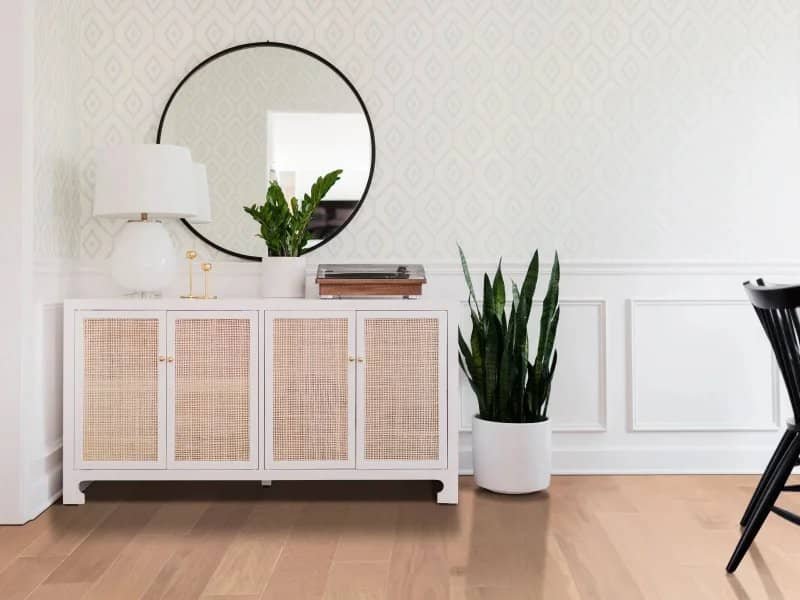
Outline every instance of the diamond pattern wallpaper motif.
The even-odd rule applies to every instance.
[[[108,257],[119,221],[91,219],[94,147],[108,143],[154,141],[158,119],[171,90],[196,63],[222,48],[249,41],[276,40],[304,46],[335,63],[361,91],[377,131],[377,163],[373,187],[363,208],[347,230],[313,256],[313,260],[366,259],[454,260],[457,240],[474,259],[525,259],[534,246],[575,259],[719,259],[791,257],[794,219],[774,217],[779,206],[800,218],[796,158],[800,153],[798,117],[798,4],[790,1],[724,1],[546,0],[531,2],[360,0],[331,1],[87,0],[80,4],[81,223],[80,254],[88,259]],[[192,236],[177,222],[170,227],[180,249],[195,245]]]
[[[78,258],[80,251],[81,223],[80,219],[79,170],[76,158],[79,151],[80,137],[77,100],[79,80],[76,56],[79,31],[78,19],[79,7],[75,0],[55,0],[34,6],[34,70],[33,145],[34,254],[36,258]]]

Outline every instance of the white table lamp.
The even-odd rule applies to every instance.
[[[198,163],[193,163],[196,200],[197,205],[196,208],[197,212],[195,216],[186,219],[192,224],[207,224],[212,222],[211,207],[207,178],[207,171],[205,165]]]
[[[93,215],[98,216],[128,218],[129,220],[115,238],[111,262],[111,277],[124,288],[143,295],[158,293],[172,282],[177,272],[177,259],[174,246],[167,230],[157,218],[174,218],[191,217],[197,214],[197,195],[195,191],[195,173],[189,150],[183,147],[157,144],[131,144],[103,148],[97,153],[95,197]]]

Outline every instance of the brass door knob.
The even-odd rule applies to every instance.
[[[358,357],[357,361],[360,363],[364,363],[364,358],[362,357]]]
[[[167,358],[167,362],[171,363],[174,362],[174,357],[172,356],[168,356]]]
[[[349,356],[348,359],[349,362],[354,362],[355,360],[356,359],[352,356]]]
[[[158,356],[158,361],[160,362],[164,362],[165,360],[165,356],[161,355]]]

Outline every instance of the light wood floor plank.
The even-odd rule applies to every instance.
[[[291,503],[273,503],[254,509],[227,550],[204,591],[204,595],[211,596],[238,595],[260,595],[271,576],[291,530],[298,518],[299,506]]]
[[[405,503],[400,506],[396,540],[392,553],[388,586],[388,597],[392,599],[417,598],[427,598],[431,600],[445,599],[449,597],[450,583],[450,574],[447,550],[447,535],[457,521],[457,509],[421,502]]]
[[[6,568],[0,575],[0,597],[4,600],[20,600],[26,597],[46,579],[61,562],[62,558],[54,557],[43,558],[25,557],[19,557]]]
[[[140,535],[135,537],[122,551],[117,558],[83,597],[86,600],[106,600],[112,598],[116,600],[134,600],[140,598],[149,588],[165,564],[173,555],[180,544],[180,540],[174,536]]]
[[[325,600],[384,600],[387,596],[387,589],[389,570],[389,561],[383,561],[377,562],[373,561],[360,563],[351,561],[340,563],[334,562],[331,567],[324,596]]]
[[[262,597],[271,600],[290,598],[301,600],[322,598],[325,590],[333,557],[342,529],[342,522],[347,511],[346,502],[335,502],[306,503],[289,536]]]
[[[10,565],[23,550],[51,528],[55,517],[56,507],[52,507],[35,519],[24,525],[0,526],[0,572]]]
[[[241,483],[94,484],[88,491],[85,507],[54,506],[35,521],[22,527],[0,527],[0,597],[39,600],[109,598],[252,600],[259,598],[297,599],[312,598],[539,600],[603,599],[792,600],[800,597],[800,529],[772,515],[734,577],[723,570],[740,533],[738,521],[758,478],[750,476],[555,476],[549,492],[526,496],[501,496],[477,489],[470,477],[460,479],[461,503],[457,506],[437,506],[427,482],[280,482],[271,488]],[[800,513],[800,494],[785,494],[779,504]]]
[[[204,589],[226,551],[246,521],[253,507],[249,502],[223,502],[211,504],[188,535],[183,536],[178,548],[163,568],[143,597],[147,599],[166,598],[172,600],[195,599],[201,596]]]
[[[157,505],[144,503],[123,503],[94,529],[90,534],[59,566],[47,579],[45,583],[85,583],[92,584],[98,580],[132,538],[153,515],[157,509]]]
[[[163,504],[143,528],[141,533],[145,535],[180,536],[188,534],[194,527],[209,507],[209,501],[177,501]]]
[[[58,505],[51,507],[48,512],[52,512],[53,517],[43,532],[29,545],[22,551],[21,556],[32,557],[65,557],[72,553],[100,523],[104,520],[118,507],[118,503],[109,503],[100,502],[79,507]]]
[[[90,583],[83,582],[75,583],[49,583],[45,581],[32,592],[25,600],[81,600],[91,587]]]
[[[354,502],[348,508],[347,514],[343,522],[343,531],[347,532],[347,536],[340,536],[334,556],[334,562],[386,562],[390,560],[394,544],[399,513],[397,504],[390,502]]]

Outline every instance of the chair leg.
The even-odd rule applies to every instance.
[[[800,433],[793,431],[788,448],[779,462],[773,475],[768,482],[750,520],[744,530],[726,568],[728,573],[733,573],[738,567],[775,503],[794,467],[800,452]]]
[[[748,524],[757,505],[762,496],[767,485],[773,475],[791,440],[792,432],[787,429],[784,434],[774,452],[754,492],[740,521],[740,525],[744,527]]]

